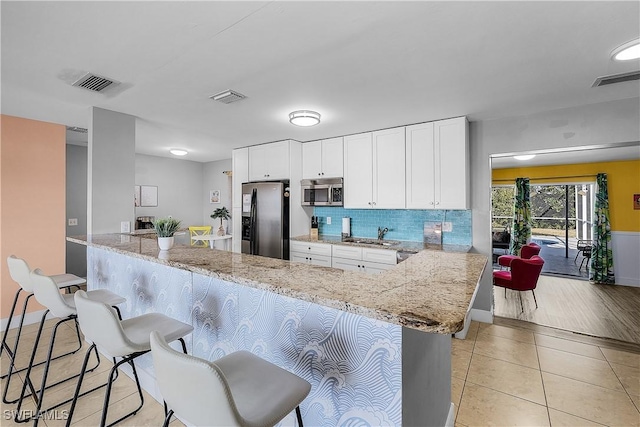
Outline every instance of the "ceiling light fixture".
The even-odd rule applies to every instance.
[[[636,39],[625,43],[617,48],[612,52],[611,56],[613,60],[622,61],[632,60],[640,58],[640,39]]]
[[[513,156],[513,158],[520,161],[524,161],[532,159],[536,156],[532,154],[528,155],[521,155]]]
[[[189,153],[188,152],[188,151],[184,149],[169,149],[170,153],[177,156],[183,156]]]
[[[289,114],[289,121],[293,124],[297,126],[303,126],[305,127],[317,125],[320,121],[321,115],[315,111],[305,110],[299,110],[293,112]]]

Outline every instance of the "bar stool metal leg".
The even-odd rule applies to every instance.
[[[7,352],[10,351],[8,346],[6,342],[8,334],[9,328],[11,324],[15,311],[15,310],[22,288],[20,288],[16,293],[14,298],[8,319],[7,325],[3,333],[2,344],[0,348],[0,358],[6,346]],[[24,309],[21,318],[20,327],[24,318]],[[19,337],[19,334],[16,335],[16,341]],[[1,378],[5,378],[4,374]]]
[[[38,346],[46,317],[49,311],[48,309],[43,315],[38,332],[23,385],[21,394],[17,402],[16,413],[14,419],[17,423],[26,422],[30,420],[34,420],[34,427],[37,425],[41,412],[47,412],[71,401],[73,399],[68,399],[45,410],[42,410],[42,404],[45,390],[71,380],[80,376],[80,374],[73,375],[67,378],[58,381],[52,384],[47,385],[47,380],[51,361],[52,361],[67,354],[52,358],[58,327],[63,323],[72,320],[77,324],[75,315],[59,320],[54,327],[49,346],[45,367],[43,374],[41,386],[39,390],[34,390],[30,376],[32,368],[38,365],[33,363],[38,349]],[[29,418],[20,418],[20,411],[25,397],[30,395],[25,393],[28,385],[32,395],[36,401],[37,405],[35,413]],[[100,365],[100,358],[96,350],[97,364],[86,372],[90,372],[94,370]],[[80,340],[79,330],[77,331],[78,339]]]
[[[10,367],[8,372],[3,378],[7,378],[3,391],[2,399],[3,403],[10,404],[17,403],[21,398],[21,397],[11,400],[7,398],[8,391],[10,384],[12,375],[19,372],[30,371],[30,366],[18,370],[14,370],[15,362],[22,326],[22,322],[25,316],[22,316],[17,335],[13,351],[7,349],[7,353],[10,355],[11,361]],[[69,355],[74,354],[82,348],[82,340],[80,335],[79,326],[76,321],[75,325],[77,338],[78,342],[78,347],[73,350],[57,356],[51,360],[55,360]],[[31,368],[39,366],[47,363],[47,359],[33,364]],[[40,328],[43,328],[46,317],[46,315],[41,318],[40,324]],[[59,383],[48,385],[47,388],[53,387]],[[27,298],[27,299],[34,295],[30,294]],[[25,309],[26,307],[27,301],[25,301]],[[39,389],[35,392],[38,393]],[[38,345],[35,342],[34,345]]]

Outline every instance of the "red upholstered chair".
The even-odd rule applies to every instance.
[[[535,255],[539,254],[541,250],[541,247],[535,243],[531,242],[521,248],[520,256],[512,255],[503,255],[498,258],[498,264],[502,267],[510,267],[512,261],[517,258],[528,259]]]
[[[506,295],[506,289],[510,289],[519,291],[520,300],[522,311],[524,311],[522,300],[521,291],[526,291],[531,290],[533,294],[536,307],[538,307],[534,291],[537,285],[537,282],[544,264],[544,260],[535,254],[529,259],[516,258],[511,261],[511,271],[501,270],[493,271],[493,285],[505,288],[505,297]]]

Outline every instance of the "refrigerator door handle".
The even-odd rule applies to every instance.
[[[256,237],[257,211],[257,190],[255,187],[252,191],[250,213],[250,233],[249,237],[250,241],[250,254],[254,255],[258,254]]]

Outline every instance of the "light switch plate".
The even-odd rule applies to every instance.
[[[327,225],[331,225],[332,221],[332,218],[331,217],[327,217],[326,220]]]
[[[69,218],[68,221],[68,226],[77,226],[78,224],[78,219],[76,218]]]
[[[121,224],[121,232],[124,233],[129,233],[130,231],[130,222],[128,221],[122,221]]]
[[[452,222],[443,222],[443,227],[442,231],[445,232],[451,232],[452,230]]]

